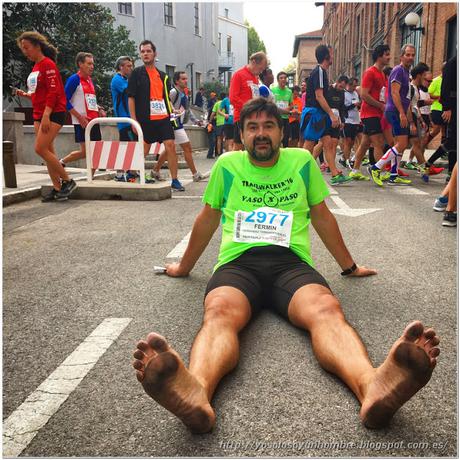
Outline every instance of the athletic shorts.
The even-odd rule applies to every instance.
[[[122,141],[138,141],[138,137],[137,136],[133,131],[131,126],[127,127],[126,127],[119,130],[119,140]]]
[[[364,118],[362,119],[363,127],[363,134],[370,136],[377,134],[381,134],[382,132],[381,122],[379,117],[370,117],[368,118]]]
[[[300,128],[302,136],[305,140],[314,141],[319,141],[323,137],[326,130],[328,128],[331,126],[331,121],[329,115],[321,109],[309,107],[303,108],[300,124]]]
[[[175,130],[174,129],[175,145],[179,145],[184,144],[190,142],[189,139],[189,138],[184,128],[180,128]]]
[[[271,309],[288,319],[288,309],[291,299],[296,291],[303,286],[311,284],[319,284],[330,289],[326,280],[314,269],[302,260],[288,248],[271,245],[269,246],[255,247],[251,248],[234,260],[220,267],[215,271],[207,285],[205,296],[215,288],[226,286],[234,287],[242,292],[249,300],[253,314],[263,308]]]
[[[224,124],[224,136],[226,140],[230,140],[234,139],[234,125],[232,124]]]
[[[224,131],[224,125],[219,125],[221,126],[216,126],[215,131],[215,135],[218,136],[222,136]]]
[[[442,126],[447,124],[445,122],[442,118],[442,111],[434,110],[432,110],[431,113],[431,119],[433,124]]]
[[[392,128],[392,132],[393,136],[409,136],[409,131],[410,133],[409,127],[403,128],[401,127],[400,123],[400,119],[399,112],[395,111],[385,111],[385,116],[390,124]]]
[[[151,120],[145,121],[140,123],[143,133],[145,142],[151,144],[157,142],[161,143],[166,140],[175,140],[173,125],[168,117],[160,120]]]
[[[348,138],[355,140],[358,134],[360,125],[358,124],[353,124],[345,123],[343,130],[343,137]]]
[[[385,115],[382,115],[381,122],[382,131],[385,131],[389,129],[392,129],[392,127],[391,125],[386,118]]]
[[[290,139],[294,140],[298,140],[300,136],[300,123],[299,121],[295,121],[290,123]]]
[[[240,122],[238,121],[234,123],[234,142],[237,144],[241,144],[243,143],[241,139],[240,130]]]
[[[80,125],[74,125],[75,137],[75,142],[78,143],[84,143],[85,141],[85,132],[86,128],[82,128],[82,126]],[[95,124],[91,129],[90,136],[90,140],[93,141],[100,141],[102,138],[99,124]]]
[[[61,126],[65,124],[65,122],[66,112],[52,112],[49,118],[51,122],[61,125]],[[38,119],[34,119],[34,122],[36,122],[40,123],[42,119],[42,118]]]
[[[431,122],[430,115],[426,114],[422,114],[422,118],[425,123],[427,127],[427,128],[431,127]]]
[[[323,135],[322,137],[326,136],[330,136],[332,138],[338,139],[340,138],[340,134],[341,130],[338,126],[337,128],[330,127],[325,130]]]

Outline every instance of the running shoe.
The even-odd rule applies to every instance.
[[[171,183],[171,188],[176,191],[185,191],[185,189],[178,179],[173,179]]]
[[[204,179],[204,176],[198,171],[194,174],[193,175],[193,181],[196,182],[200,181]]]
[[[412,162],[408,162],[404,164],[403,168],[409,170],[417,170],[417,169],[416,165]]]
[[[412,181],[407,179],[401,178],[403,177],[396,176],[394,179],[392,178],[389,179],[387,183],[389,185],[400,186],[398,185],[404,186],[408,186],[412,184]]]
[[[398,176],[403,177],[409,177],[409,174],[405,173],[405,172],[398,168]]]
[[[122,174],[118,174],[114,177],[114,181],[121,182],[127,182],[127,179],[125,174],[124,173]]]
[[[378,169],[373,169],[372,166],[369,166],[368,169],[369,174],[374,183],[379,186],[383,186],[383,183],[380,176],[380,170]]]
[[[73,179],[72,179],[68,181],[62,181],[61,187],[60,191],[56,193],[56,198],[54,198],[58,201],[63,201],[68,199],[73,192],[77,186],[77,185]]]
[[[166,180],[161,174],[159,171],[152,170],[151,173],[151,177],[152,177],[157,181],[164,181]]]
[[[429,175],[436,175],[441,173],[446,168],[440,167],[436,167],[433,165],[432,164],[429,168]]]
[[[441,212],[445,211],[448,203],[448,197],[446,196],[439,196],[435,201],[433,208],[436,211]]]
[[[332,177],[331,180],[331,185],[335,186],[336,185],[340,185],[345,184],[353,180],[350,176],[344,176],[343,174],[339,174],[337,175]]]
[[[381,173],[380,176],[380,180],[381,178],[382,182],[384,182],[389,180],[391,175],[390,172],[384,172],[386,173]]]
[[[362,165],[364,166],[369,165],[370,162],[368,158],[365,157],[362,161]]]
[[[429,169],[430,168],[420,167],[419,171],[420,171],[422,179],[425,183],[428,183],[429,181]]]
[[[52,189],[48,194],[44,195],[41,199],[42,202],[51,202],[56,200],[56,196],[58,192],[58,191],[53,188]]]
[[[456,227],[457,225],[457,213],[452,211],[446,211],[444,214],[443,220],[442,222],[442,226],[451,227]]]
[[[153,177],[146,174],[145,175],[145,183],[148,184],[152,184],[156,182],[154,178]]]
[[[354,171],[350,172],[348,177],[350,177],[354,180],[361,181],[370,181],[370,179],[369,177],[364,175],[360,172],[359,171],[353,172]]]
[[[347,162],[344,158],[340,158],[338,161],[340,165],[341,165],[346,168],[348,167]]]

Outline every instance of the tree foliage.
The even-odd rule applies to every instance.
[[[33,64],[23,56],[16,43],[16,39],[22,32],[35,30],[46,36],[52,44],[58,48],[59,52],[57,60],[57,64],[65,82],[66,78],[77,71],[75,60],[76,55],[80,50],[94,54],[95,68],[92,78],[96,86],[98,102],[108,110],[112,107],[110,92],[110,81],[114,73],[114,63],[119,56],[124,55],[136,57],[136,49],[134,41],[129,39],[129,31],[123,26],[114,27],[114,19],[109,9],[98,3],[3,3],[3,96],[11,100],[10,85],[25,88],[25,83],[32,68]]]
[[[254,27],[250,25],[248,21],[246,19],[245,23],[248,28],[248,61],[250,56],[254,53],[259,51],[263,51],[266,52],[266,48],[264,43],[260,38],[260,37]]]

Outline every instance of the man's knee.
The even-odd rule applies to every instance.
[[[207,325],[213,324],[240,329],[247,321],[247,313],[246,309],[232,302],[226,297],[219,295],[211,295],[211,297],[207,298],[205,302],[205,309],[203,323]]]
[[[323,294],[318,297],[317,303],[317,307],[315,312],[314,319],[317,322],[329,322],[332,320],[343,320],[344,316],[343,312],[341,308],[339,300],[332,294]]]

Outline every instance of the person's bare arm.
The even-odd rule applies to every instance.
[[[174,277],[183,277],[188,275],[193,268],[207,246],[213,235],[219,226],[222,212],[212,208],[206,204],[195,220],[187,248],[180,262],[166,265],[168,275]]]
[[[400,123],[402,128],[407,128],[409,121],[408,114],[404,111],[401,100],[400,95],[400,90],[401,84],[396,81],[392,81],[390,89],[391,89],[391,93],[393,102],[400,115]]]
[[[335,218],[324,201],[310,208],[311,220],[313,226],[323,242],[327,249],[338,263],[342,270],[346,270],[352,267],[354,263],[354,259],[349,252],[346,246]],[[376,270],[367,268],[363,266],[357,266],[356,270],[350,275],[360,277],[378,274]]]
[[[340,123],[340,121],[338,117],[333,114],[332,110],[324,97],[323,90],[322,88],[316,88],[315,93],[316,99],[321,107],[329,116],[332,122],[332,127],[338,127]]]
[[[369,88],[361,87],[361,98],[368,104],[378,109],[383,112],[385,108],[385,104],[373,98],[369,93]]]

